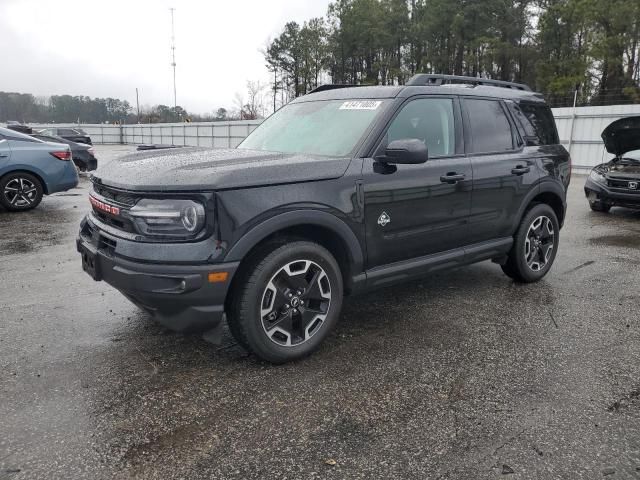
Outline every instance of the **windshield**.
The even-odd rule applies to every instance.
[[[387,102],[386,100],[332,100],[330,101],[316,101],[290,104],[284,107],[267,119],[240,144],[237,148],[290,153],[301,153],[328,156],[347,156],[353,151],[360,139]]]
[[[625,160],[632,160],[636,162],[640,162],[640,150],[633,150],[622,155],[622,159]]]

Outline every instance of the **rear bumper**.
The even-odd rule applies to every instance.
[[[158,322],[175,331],[189,333],[210,331],[219,333],[224,317],[224,306],[230,283],[240,262],[213,264],[167,264],[143,262],[117,256],[112,250],[109,237],[103,237],[101,232],[96,230],[88,236],[84,228],[76,241],[77,250],[83,256],[83,267],[95,281],[103,280],[118,290],[138,306],[148,311]],[[212,283],[208,281],[209,273],[228,272],[227,281]],[[147,244],[149,249],[157,248],[161,249],[162,245]]]
[[[78,174],[74,163],[70,161],[65,161],[63,167],[64,167],[57,180],[51,182],[47,182],[47,194],[66,191],[76,187],[79,182]]]
[[[619,206],[631,208],[640,208],[640,190],[636,193],[625,193],[613,190],[604,185],[599,184],[588,178],[586,181],[584,189],[586,196],[590,202],[596,201],[615,206]]]

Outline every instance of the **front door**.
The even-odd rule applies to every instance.
[[[403,105],[390,124],[375,153],[373,158],[365,159],[363,173],[368,269],[391,263],[455,249],[467,243],[468,225],[471,203],[472,173],[470,161],[463,155],[461,117],[457,98],[428,96],[412,99]],[[374,159],[383,153],[389,141],[409,138],[416,138],[426,143],[430,157],[424,164],[408,165],[391,165]]]
[[[0,168],[1,168],[8,163],[11,156],[11,150],[8,141],[0,134]]]

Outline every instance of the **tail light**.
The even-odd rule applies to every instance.
[[[60,151],[50,152],[50,154],[60,160],[67,161],[71,160],[71,153],[68,149],[67,151]]]

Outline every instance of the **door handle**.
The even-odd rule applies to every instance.
[[[447,174],[440,177],[440,181],[443,183],[454,184],[465,179],[465,174],[458,174],[454,172],[450,172],[452,173],[447,173]]]
[[[517,166],[511,170],[511,173],[515,175],[523,175],[530,172],[530,167],[526,166]]]

